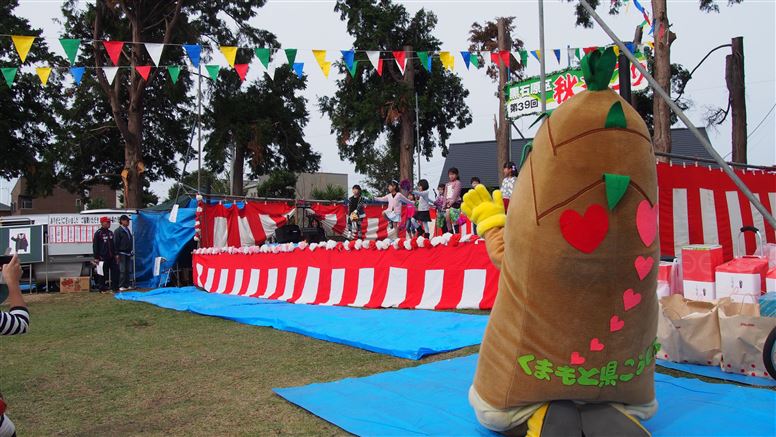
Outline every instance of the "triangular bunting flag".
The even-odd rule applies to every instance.
[[[148,81],[148,78],[151,70],[151,66],[136,66],[135,68],[136,70],[145,81]]]
[[[206,65],[205,67],[211,79],[211,80],[216,81],[218,77],[220,66],[218,65]]]
[[[479,56],[479,54],[474,54],[474,56],[471,56],[470,59],[471,64],[475,66],[474,67],[479,69],[480,65]]]
[[[332,63],[328,61],[325,61],[323,65],[321,65],[321,69],[326,79],[328,77]]]
[[[443,67],[449,70],[453,70],[454,68],[454,57],[451,53],[447,51],[439,52],[440,60],[442,63]]]
[[[542,54],[541,54],[540,50],[534,50],[530,52],[537,60],[538,61],[542,60],[541,59]]]
[[[195,68],[199,68],[201,52],[201,46],[194,44],[184,44],[183,46],[192,64]]]
[[[152,43],[145,43],[144,45],[155,66],[159,66],[160,61],[163,49],[164,49],[164,44]]]
[[[67,56],[71,64],[75,63],[75,61],[80,45],[81,39],[67,39],[63,38],[59,40],[61,45]]]
[[[341,50],[344,62],[348,71],[352,71],[354,64],[355,54],[354,50]]]
[[[294,63],[292,67],[294,71],[299,79],[302,79],[304,63]]]
[[[495,64],[499,64],[500,60],[499,53],[497,52],[490,52],[490,58],[491,62]]]
[[[393,55],[397,65],[402,75],[404,74],[406,67],[406,52],[402,51],[392,51]]]
[[[420,63],[424,69],[425,69],[430,72],[432,67],[432,59],[429,55],[427,51],[419,51],[417,53]]]
[[[618,57],[620,52],[619,46],[615,45],[613,47],[615,56]]]
[[[510,68],[511,62],[511,52],[509,51],[501,51],[498,53],[500,60],[501,64],[502,64],[508,69]]]
[[[234,67],[237,51],[238,47],[234,46],[220,46],[219,49],[224,56],[228,63],[230,67]]]
[[[2,67],[4,68],[0,68],[0,70],[9,88],[12,87],[17,71],[17,67]]]
[[[270,49],[268,48],[255,48],[255,53],[257,57],[260,61],[264,68],[268,68],[270,60]]]
[[[463,59],[467,70],[468,70],[470,65],[471,53],[467,51],[460,51],[462,58]]]
[[[379,59],[378,60],[376,70],[378,74],[378,76],[380,76],[382,75],[383,63],[383,59],[381,58]]]
[[[356,60],[354,60],[351,68],[348,68],[348,72],[350,73],[351,77],[355,77],[357,70],[358,61]]]
[[[241,82],[244,81],[247,73],[248,72],[249,64],[235,64],[234,68],[240,78]]]
[[[574,49],[576,59],[579,61],[580,61],[582,57],[582,53],[579,47]]]
[[[103,44],[110,58],[114,65],[118,65],[119,63],[121,52],[123,48],[124,42],[120,41],[103,41]]]
[[[599,48],[596,46],[590,46],[592,47],[587,47],[583,48],[584,54],[586,55],[593,51],[597,50]]]
[[[297,52],[297,49],[285,49],[284,52],[286,56],[287,61],[289,65],[295,65],[295,60]],[[303,63],[300,64],[303,66]]]
[[[22,63],[24,63],[27,55],[35,39],[35,36],[29,36],[13,35],[12,38],[13,43],[20,58]]]
[[[167,69],[173,84],[176,84],[178,80],[181,69],[181,66],[172,65],[171,66],[167,66]]]
[[[555,56],[558,63],[560,64],[561,60],[561,50],[559,49],[553,49],[553,52]]]
[[[51,72],[51,67],[36,67],[36,72],[41,82],[42,86],[46,86],[47,83]]]
[[[317,62],[322,69],[326,61],[326,50],[312,50],[312,52]]]
[[[520,53],[520,59],[521,65],[526,66],[527,66],[528,59],[528,55],[527,51],[523,50],[521,50]]]
[[[613,210],[620,201],[626,192],[630,181],[630,176],[604,173],[605,191],[606,189],[607,202],[609,210]]]
[[[378,74],[381,75],[380,51],[366,51],[366,54],[370,62],[374,68],[378,70]]]
[[[102,67],[103,72],[105,75],[108,82],[112,85],[113,83],[119,68],[120,67]]]
[[[84,67],[70,67],[70,72],[76,85],[80,85],[85,69]]]

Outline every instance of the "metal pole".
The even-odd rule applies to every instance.
[[[198,90],[197,94],[198,104],[198,116],[197,120],[198,126],[198,167],[197,188],[197,192],[200,193],[201,191],[201,179],[202,175],[201,171],[202,167],[202,155],[201,132],[201,91],[202,79],[201,62],[198,66]]]
[[[761,214],[766,222],[776,229],[776,220],[751,191],[741,180],[707,140],[664,90],[659,85],[646,69],[625,46],[623,42],[617,37],[611,29],[601,18],[586,0],[580,0],[580,4],[589,12],[591,16],[620,48],[620,52],[625,54],[630,61],[644,76],[652,87],[653,91],[665,100],[669,107],[696,137],[717,163]]]
[[[539,14],[539,29],[540,51],[539,62],[540,60],[540,70],[541,110],[543,114],[546,110],[546,84],[545,61],[545,51],[544,28],[544,17],[543,0],[538,0]],[[510,148],[511,150],[511,143]]]
[[[419,114],[418,95],[416,90],[415,95],[415,109],[416,121],[415,125],[416,131],[416,145],[418,165],[418,180],[422,179],[421,178],[421,149],[419,127]]]

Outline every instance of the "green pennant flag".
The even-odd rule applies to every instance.
[[[218,77],[220,66],[218,65],[207,65],[205,66],[211,79],[211,80],[216,81]]]
[[[581,50],[580,48],[576,48],[575,50],[575,54],[576,58],[578,61],[581,60]]]
[[[7,84],[9,88],[12,87],[17,71],[17,67],[3,67],[5,68],[0,68]]]
[[[603,176],[604,178],[608,207],[612,211],[623,197],[629,185],[630,180],[629,176],[605,173]]]
[[[348,68],[349,74],[350,72],[351,77],[355,77],[357,70],[358,60],[354,60],[352,64],[352,68]]]
[[[476,68],[478,68],[480,67],[479,60],[479,53],[473,54],[470,59],[470,63]]]
[[[297,49],[284,49],[289,65],[293,66],[295,62],[295,58],[297,53]]]
[[[520,53],[521,61],[521,65],[523,65],[525,67],[527,65],[528,57],[528,52],[524,50],[521,50]]]
[[[421,64],[426,71],[431,71],[430,68],[431,64],[429,61],[428,51],[418,51],[417,54]]]
[[[63,38],[59,40],[71,64],[75,63],[75,60],[80,46],[81,40],[79,39],[69,39]]]
[[[167,67],[167,69],[173,84],[176,84],[178,80],[181,69],[181,67],[176,65],[171,65]]]
[[[269,63],[270,59],[270,49],[266,48],[256,48],[255,51],[257,57],[265,68],[268,68]]]

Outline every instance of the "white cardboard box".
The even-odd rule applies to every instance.
[[[716,299],[715,283],[713,282],[683,280],[683,293],[684,297],[691,300],[706,301],[712,301]]]
[[[721,299],[725,297],[730,297],[732,301],[740,302],[757,303],[761,293],[762,281],[761,275],[756,273],[720,272],[716,272],[716,295],[717,299]]]

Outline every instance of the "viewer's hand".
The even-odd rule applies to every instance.
[[[473,223],[477,225],[477,232],[481,237],[489,230],[494,228],[501,227],[505,225],[506,218],[502,196],[500,190],[495,190],[492,196],[483,185],[478,185],[475,189],[471,190],[464,195],[462,207],[463,212]]]
[[[6,284],[13,285],[18,285],[22,274],[21,266],[18,259],[18,255],[14,255],[10,262],[2,266],[2,274],[5,280]]]

